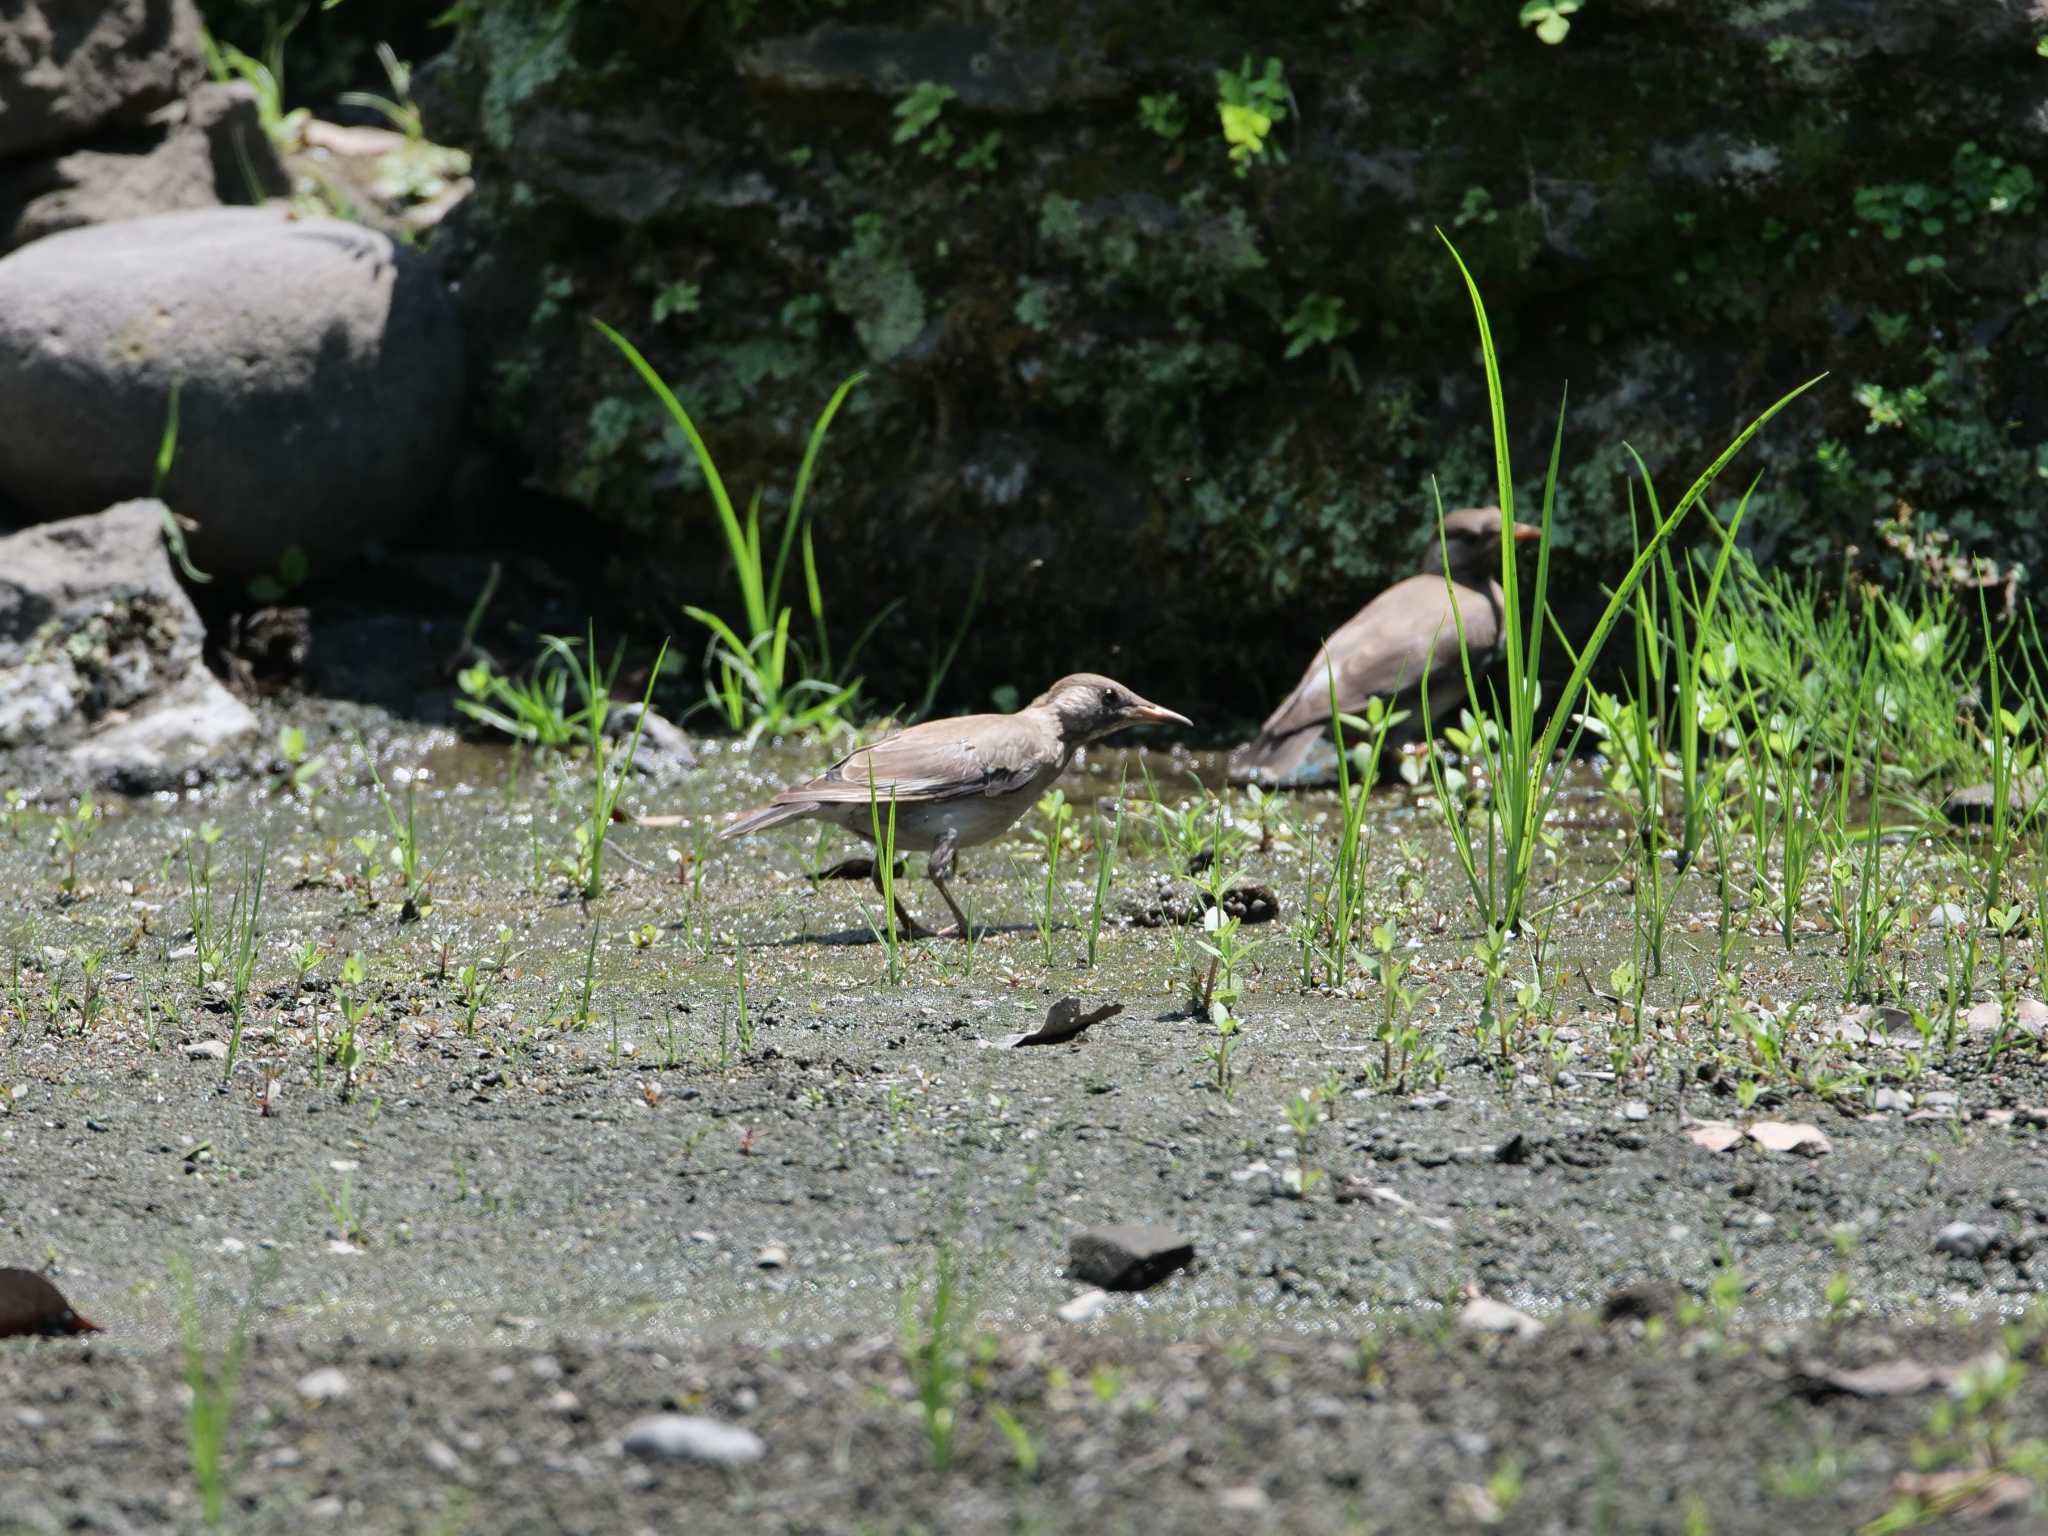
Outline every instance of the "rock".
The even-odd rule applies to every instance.
[[[255,734],[255,717],[204,669],[204,627],[172,571],[162,538],[164,506],[135,500],[90,516],[36,526],[0,539],[0,749],[33,745],[69,748],[75,763],[97,781],[133,791],[166,785]]]
[[[323,1367],[310,1372],[300,1379],[297,1385],[299,1396],[315,1403],[331,1401],[347,1395],[352,1387],[345,1374],[337,1367]]]
[[[234,581],[269,573],[295,545],[314,569],[352,555],[363,542],[402,536],[435,506],[461,414],[463,368],[457,322],[438,280],[425,262],[384,235],[336,219],[289,219],[281,209],[223,208],[174,213],[71,231],[36,242],[0,260],[0,421],[0,491],[33,516],[52,519],[96,509],[148,485],[174,383],[180,387],[178,446],[165,498],[200,521],[191,549],[199,568]]]
[[[444,1441],[430,1438],[423,1447],[423,1455],[431,1467],[446,1476],[455,1476],[463,1473],[464,1465],[458,1453]]]
[[[761,1460],[766,1453],[765,1443],[749,1429],[702,1416],[663,1413],[643,1417],[628,1428],[620,1444],[624,1454],[649,1461],[685,1461],[728,1467],[747,1465]]]
[[[1033,113],[1103,98],[1121,90],[1121,81],[1071,46],[1006,45],[993,26],[983,23],[937,24],[915,29],[826,23],[804,35],[766,40],[739,53],[740,72],[752,80],[794,91],[862,91],[896,98],[924,81],[951,89],[963,108],[1013,114]]]
[[[2011,1037],[2038,1038],[2048,1024],[2048,1006],[2033,997],[2020,996],[2013,1000],[2010,1023],[2006,1019],[2003,1007],[1999,999],[1991,999],[1974,1006],[1963,1015],[1963,1022],[1973,1032],[1994,1034],[2004,1028]],[[1933,1096],[1929,1095],[1925,1102],[1933,1104]]]
[[[225,1061],[228,1051],[225,1042],[213,1039],[188,1043],[184,1048],[184,1053],[189,1060]]]
[[[756,1258],[756,1267],[765,1270],[779,1270],[787,1268],[789,1264],[789,1256],[785,1246],[771,1243],[761,1249]]]
[[[1937,904],[1928,911],[1927,920],[1932,927],[1939,928],[1950,927],[1957,928],[1969,926],[1969,913],[1961,905],[1951,902],[1942,902]]]
[[[131,793],[144,793],[176,783],[188,768],[220,760],[255,733],[258,726],[250,710],[201,667],[195,667],[141,713],[107,723],[73,750],[73,759],[94,781]]]
[[[1078,1324],[1092,1321],[1099,1317],[1108,1309],[1111,1299],[1107,1292],[1099,1288],[1090,1288],[1075,1295],[1057,1309],[1058,1315],[1063,1321]]]
[[[680,777],[697,766],[697,759],[693,746],[682,729],[655,711],[644,710],[645,718],[633,764],[634,773],[659,782],[667,782]],[[635,724],[643,715],[643,706],[637,702],[612,708],[607,715],[604,728],[606,736],[621,749],[630,738]]]
[[[163,121],[146,130],[128,129],[69,149],[52,158],[0,164],[0,254],[40,238],[74,228],[180,210],[249,203],[288,193],[290,184],[259,121],[254,87],[242,82],[208,82],[163,115]]]
[[[1069,1273],[1079,1281],[1108,1290],[1145,1290],[1194,1259],[1194,1243],[1162,1225],[1127,1223],[1093,1228],[1074,1234],[1070,1240]]]
[[[1523,1338],[1533,1338],[1543,1331],[1544,1325],[1533,1316],[1503,1302],[1484,1296],[1472,1296],[1458,1314],[1460,1326],[1470,1330],[1513,1335]]]
[[[1950,821],[1960,824],[1979,823],[1989,824],[1994,818],[1996,796],[1993,785],[1987,782],[1960,787],[1951,792],[1944,801],[1943,810]],[[2016,820],[2025,817],[2032,809],[2040,787],[2037,779],[2016,778],[2008,785],[2007,816]]]
[[[193,0],[18,0],[6,8],[5,25],[0,27],[0,159],[74,141],[108,124],[138,124],[180,97],[202,77],[198,13]]]
[[[1971,1260],[1982,1258],[1994,1244],[1993,1236],[1973,1224],[1958,1220],[1945,1225],[1936,1235],[1933,1245],[1935,1251],[1953,1257]]]

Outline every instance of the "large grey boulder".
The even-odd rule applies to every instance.
[[[200,23],[194,0],[0,0],[0,159],[77,141],[110,124],[140,124],[157,110],[177,100],[201,78]]]
[[[199,525],[191,549],[199,567],[237,581],[274,570],[288,548],[303,548],[315,569],[412,528],[437,505],[460,421],[463,369],[458,323],[438,279],[425,262],[382,233],[335,219],[299,219],[265,206],[184,212],[80,229],[37,241],[0,260],[0,495],[35,520],[79,515],[147,490],[173,385],[180,387],[178,445],[164,498]]]
[[[162,539],[164,504],[140,499],[88,516],[40,525],[0,538],[0,750],[36,747],[67,749],[74,764],[97,782],[137,791],[171,783],[254,736],[256,719],[203,667],[201,619],[173,573]]]
[[[242,82],[208,82],[196,87],[189,97],[157,115],[158,121],[146,129],[120,129],[54,156],[0,163],[0,253],[63,230],[180,210],[252,203],[288,192],[290,183],[258,118],[254,87]]]

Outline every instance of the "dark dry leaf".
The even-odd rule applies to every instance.
[[[1049,1009],[1044,1024],[1036,1031],[1012,1037],[1006,1044],[1011,1047],[1058,1044],[1075,1038],[1094,1025],[1123,1012],[1122,1003],[1109,1003],[1084,1014],[1082,1002],[1073,996],[1056,1001]]]

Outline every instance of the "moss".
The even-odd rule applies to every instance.
[[[1910,80],[1878,51],[1832,47],[1818,7],[1590,8],[1562,46],[1544,49],[1487,0],[1290,9],[1187,0],[1160,8],[1035,6],[1005,22],[1019,42],[1057,47],[1069,72],[1126,69],[1120,89],[997,120],[952,101],[906,145],[890,96],[738,82],[727,53],[739,39],[800,33],[827,12],[770,2],[736,31],[723,7],[582,6],[558,55],[544,0],[514,0],[489,48],[465,44],[466,67],[520,130],[521,157],[478,167],[487,187],[522,177],[535,191],[479,203],[478,244],[527,279],[487,332],[498,424],[521,443],[541,484],[572,491],[632,543],[634,575],[654,592],[723,600],[694,474],[616,363],[581,337],[583,312],[636,319],[650,356],[704,421],[735,487],[766,485],[771,516],[817,409],[837,379],[864,363],[875,370],[834,434],[815,499],[827,582],[911,597],[875,643],[877,689],[911,696],[980,569],[1015,585],[1007,629],[977,628],[958,667],[1015,677],[1081,643],[1139,653],[1162,682],[1246,671],[1236,708],[1258,709],[1249,677],[1295,665],[1303,642],[1413,560],[1435,476],[1449,504],[1490,499],[1491,466],[1467,294],[1433,229],[1447,228],[1484,286],[1506,368],[1517,463],[1540,470],[1561,385],[1573,385],[1559,510],[1561,586],[1590,591],[1628,543],[1628,440],[1673,492],[1760,407],[1823,366],[1837,377],[1750,453],[1769,473],[1749,526],[1793,556],[1830,560],[1902,495],[1963,527],[2043,539],[2034,385],[2045,337],[2026,296],[2041,273],[2022,240],[2040,168],[2006,101],[2031,57],[1978,54],[1957,29],[1938,29]],[[615,230],[551,196],[548,155],[587,154],[592,122],[628,138],[656,125],[730,184],[765,183],[773,198]],[[1214,119],[1215,69],[1279,56],[1295,96],[1274,140],[1290,158],[1235,178]],[[1358,328],[1289,360],[1287,324],[1311,298]],[[1137,99],[1178,91],[1187,126],[1172,143],[1139,122]],[[1899,426],[1870,432],[1862,384],[1914,402]],[[702,289],[695,313],[646,320],[657,292],[683,278]],[[853,19],[916,27],[925,14],[907,3],[864,6]],[[998,132],[996,169],[961,167],[959,151]],[[1031,570],[1064,583],[1057,605],[1033,595]],[[549,116],[574,110],[576,130],[555,150]],[[550,304],[551,262],[575,280]]]

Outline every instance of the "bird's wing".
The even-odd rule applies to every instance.
[[[1335,656],[1337,701],[1342,710],[1356,713],[1370,696],[1392,697],[1419,686],[1426,665],[1433,683],[1459,670],[1459,632],[1441,575],[1417,575],[1389,587],[1331,636],[1296,686],[1262,726],[1262,737],[1283,737],[1329,721],[1330,705],[1326,655]],[[1454,587],[1463,620],[1466,642],[1476,659],[1489,654],[1498,640],[1498,618],[1489,594],[1461,585]]]
[[[822,775],[777,797],[778,801],[801,800],[818,804],[866,802],[872,797],[904,804],[931,803],[977,795],[997,796],[1024,789],[1062,764],[1059,747],[1048,731],[1019,716],[987,715],[923,723],[849,754]]]

